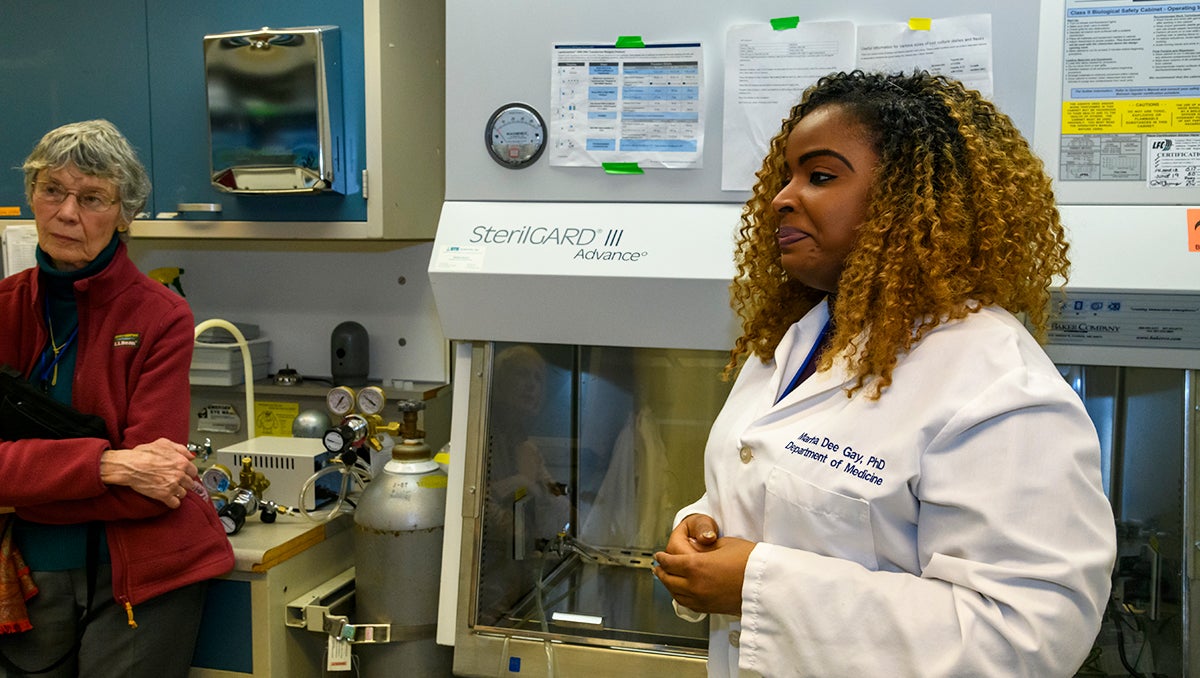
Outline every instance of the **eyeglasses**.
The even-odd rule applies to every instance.
[[[104,212],[120,201],[97,191],[83,192],[69,190],[57,183],[51,182],[35,182],[33,195],[36,200],[52,205],[62,205],[70,195],[74,195],[80,208],[93,212]]]

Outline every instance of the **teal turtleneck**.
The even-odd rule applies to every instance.
[[[119,243],[115,233],[110,242],[94,259],[81,269],[73,271],[61,271],[55,268],[48,255],[39,247],[35,254],[39,270],[40,283],[45,291],[43,296],[45,317],[51,340],[45,348],[41,359],[30,377],[30,381],[41,388],[57,401],[71,405],[72,378],[77,354],[77,342],[73,339],[78,327],[78,314],[74,286],[76,282],[96,274],[105,269],[113,259]]]
[[[40,387],[55,400],[70,405],[72,401],[72,387],[78,343],[73,337],[78,328],[79,317],[74,283],[103,271],[113,260],[120,242],[115,234],[110,243],[87,266],[75,271],[61,271],[55,268],[49,256],[38,247],[35,254],[39,270],[39,282],[43,290],[43,309],[47,326],[52,338],[44,349],[42,356],[29,378],[34,385]],[[14,522],[14,538],[28,566],[35,571],[61,571],[86,567],[87,523],[64,525],[37,524],[22,520]],[[109,562],[106,540],[99,538],[100,562]]]

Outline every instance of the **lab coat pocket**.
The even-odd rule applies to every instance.
[[[767,479],[764,517],[764,541],[782,546],[799,549],[822,555],[854,561],[871,570],[878,569],[871,526],[869,503],[863,499],[851,497],[818,487],[777,466]]]

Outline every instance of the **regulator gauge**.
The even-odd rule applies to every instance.
[[[544,150],[547,139],[545,122],[535,109],[524,103],[509,103],[496,110],[486,122],[484,139],[486,148],[493,159],[502,166],[511,169],[520,169],[535,163]]]
[[[330,429],[323,434],[323,445],[327,451],[336,454],[340,453],[349,447],[350,437],[347,431],[343,430],[344,426],[339,426]]]
[[[220,464],[214,464],[203,470],[201,477],[201,481],[208,493],[215,506],[219,509],[227,502],[226,494],[234,484],[233,474],[228,468]]]
[[[355,404],[355,393],[350,387],[344,386],[339,386],[332,389],[327,393],[326,400],[326,404],[329,411],[338,416],[344,416],[353,411]]]
[[[353,415],[346,418],[342,423],[327,430],[323,436],[323,444],[327,451],[336,454],[343,452],[366,438],[369,432],[370,426],[366,419],[358,415]]]
[[[357,395],[356,403],[359,412],[366,415],[373,415],[378,414],[383,411],[386,401],[386,397],[382,388],[378,386],[367,386],[360,390]]]
[[[206,489],[211,493],[223,493],[227,491],[233,483],[233,476],[229,469],[220,464],[214,464],[204,470],[201,476],[202,482]]]

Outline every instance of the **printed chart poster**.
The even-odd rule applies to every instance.
[[[700,43],[678,44],[648,44],[643,47],[557,44],[553,46],[550,139],[550,165],[555,166],[595,167],[610,163],[637,163],[640,168],[700,168],[703,148],[703,67]]]
[[[1149,188],[1166,190],[1195,186],[1197,161],[1189,155],[1196,147],[1196,135],[1200,133],[1200,10],[1200,2],[1172,2],[1157,0],[1069,0],[1065,3],[1062,104],[1059,180],[1082,182],[1105,181],[1141,182]]]

